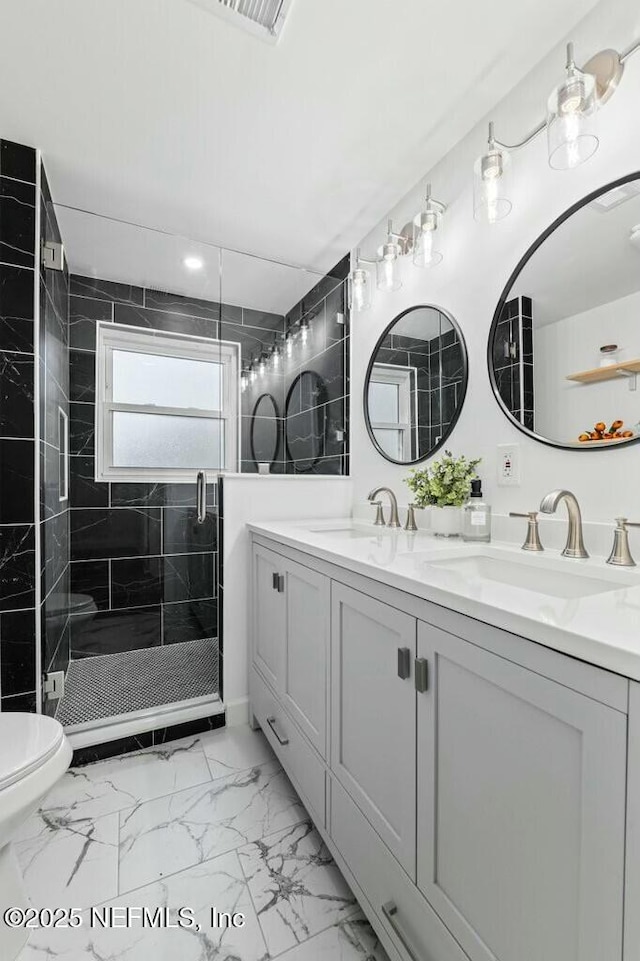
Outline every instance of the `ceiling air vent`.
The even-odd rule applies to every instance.
[[[293,0],[189,0],[194,4],[225,19],[229,22],[248,31],[254,35],[269,42],[276,43],[280,35],[289,9]]]

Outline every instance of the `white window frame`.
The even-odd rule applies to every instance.
[[[374,363],[369,380],[369,390],[374,383],[393,384],[399,388],[399,422],[371,422],[372,431],[381,430],[394,430],[400,432],[401,444],[401,453],[398,461],[407,461],[412,459],[412,433],[417,430],[417,409],[412,411],[413,399],[417,392],[412,389],[417,377],[417,369],[414,367]]]
[[[118,411],[220,419],[223,424],[225,463],[218,469],[207,468],[213,473],[237,472],[239,444],[239,375],[238,344],[183,334],[179,334],[100,321],[97,326],[96,355],[96,393],[95,430],[96,434],[95,479],[102,482],[194,483],[194,468],[127,468],[113,465],[113,412]],[[222,365],[222,405],[220,409],[163,407],[159,405],[147,405],[115,403],[112,394],[113,350],[205,361]]]

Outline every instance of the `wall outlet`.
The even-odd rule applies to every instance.
[[[497,478],[498,486],[520,486],[520,447],[518,444],[504,445],[498,445],[497,451],[498,455]]]

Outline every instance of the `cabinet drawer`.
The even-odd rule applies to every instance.
[[[321,825],[325,825],[325,770],[321,761],[259,674],[253,669],[251,673],[251,694],[252,710],[264,733],[286,772],[291,778],[309,812]]]
[[[467,957],[401,867],[355,804],[336,780],[331,777],[331,837],[378,916],[380,921],[403,957],[415,961],[468,961]]]

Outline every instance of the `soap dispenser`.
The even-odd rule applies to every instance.
[[[491,539],[491,508],[482,498],[482,481],[477,477],[471,483],[471,492],[469,501],[464,509],[463,518],[463,542],[489,543]]]

